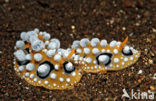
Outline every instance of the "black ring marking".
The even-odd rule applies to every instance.
[[[66,64],[70,62],[66,61],[63,63],[63,67],[66,74],[67,72],[69,74],[73,72],[74,70],[75,72],[75,67],[70,71],[67,70],[65,66],[66,66]]]
[[[25,41],[23,42],[26,44],[29,42]]]
[[[29,48],[25,48],[25,51],[29,54],[30,53],[30,49]]]
[[[20,61],[17,60],[17,64],[20,66],[22,65],[26,65],[31,62],[29,61],[31,60]]]
[[[122,54],[126,56],[130,56],[134,54],[133,53],[131,49],[130,48],[130,52],[128,53],[124,53],[122,48]]]
[[[110,53],[102,53],[97,56],[96,57],[97,64],[100,65],[100,63],[98,59],[100,55],[108,55],[110,58],[108,62],[109,63],[107,63],[103,65],[108,66],[111,62],[112,54]]]
[[[40,76],[38,72],[37,70],[37,76],[41,78],[42,79],[43,79],[47,78],[52,70],[54,70],[54,66],[51,62],[47,61],[45,61],[41,63],[40,62],[39,66],[43,64],[46,64],[50,66],[50,69],[47,75],[43,76]]]

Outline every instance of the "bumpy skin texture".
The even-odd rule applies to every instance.
[[[70,54],[70,56],[68,56],[70,52],[71,51],[66,52],[67,57],[66,58],[63,54],[65,50],[58,47],[57,47],[54,49],[48,49],[48,45],[50,44],[45,44],[50,40],[45,40],[44,38],[44,34],[43,34],[40,32],[35,32],[39,40],[43,41],[45,47],[43,48],[39,51],[34,51],[32,48],[32,43],[28,41],[25,41],[25,44],[24,48],[19,49],[18,46],[19,45],[15,46],[15,55],[14,64],[14,68],[16,72],[19,76],[20,77],[24,79],[30,84],[36,86],[42,86],[49,89],[61,89],[59,90],[65,89],[69,89],[73,88],[75,84],[77,84],[80,80],[82,76],[81,71],[80,65],[79,64],[75,64],[71,59],[71,58],[73,55],[74,54]],[[50,67],[51,65],[48,75],[42,78],[41,78],[37,72],[40,65],[44,64],[44,61],[47,66],[47,61],[51,64]],[[32,59],[28,61],[27,59],[24,60],[29,62],[24,64],[19,60],[17,58],[16,53],[18,50],[22,50],[25,54],[25,55],[29,55],[28,54],[32,56]],[[70,62],[73,66],[74,70],[67,73],[65,72],[64,65],[65,62]],[[31,68],[31,66],[26,66],[31,63],[32,65],[33,63],[33,70],[27,70],[27,67]],[[42,58],[40,57],[35,58],[35,54],[38,53],[42,56]],[[49,53],[47,56],[48,50],[55,50],[55,52],[53,53]],[[29,36],[32,37],[32,34]],[[59,51],[62,50],[63,50],[63,52]],[[41,71],[44,71],[44,69],[42,68],[43,70]],[[25,33],[28,34],[28,33],[29,32]],[[51,56],[48,55],[50,54]],[[39,45],[38,47],[40,47]],[[23,57],[25,57],[24,55]],[[23,65],[21,65],[22,63]],[[45,73],[47,73],[46,71]],[[40,33],[42,34],[39,34]],[[39,59],[40,58],[42,59]],[[49,66],[48,67],[49,69]],[[22,67],[24,68],[21,68]]]
[[[78,43],[78,40],[76,45],[74,41],[72,47],[76,48],[76,53],[78,58],[79,57],[79,59],[78,59],[80,64],[84,64],[83,69],[84,71],[89,72],[95,73],[99,72],[112,71],[120,70],[125,68],[133,64],[137,61],[140,56],[140,52],[134,49],[133,48],[126,45],[125,46],[126,42],[121,42],[113,41],[109,43],[108,45],[106,41],[96,42],[98,41],[88,41],[87,43],[83,43],[83,42],[81,39]],[[104,56],[108,56],[108,61],[105,58],[101,58],[101,61],[103,60],[104,62],[101,62],[99,61],[99,57],[103,55]],[[123,52],[123,50],[128,52],[127,53],[127,54]],[[88,51],[89,52],[85,52],[86,48]],[[126,50],[125,47],[129,49]],[[104,63],[105,61],[108,63],[105,63]],[[87,45],[82,45],[85,44]],[[104,46],[103,44],[104,42]],[[128,42],[128,39],[127,40]]]
[[[20,77],[24,79],[30,84],[36,86],[41,86],[50,89],[57,89],[61,90],[66,89],[70,89],[74,87],[80,80],[82,76],[82,71],[88,72],[95,73],[99,72],[114,71],[123,69],[133,64],[137,61],[140,56],[140,52],[126,45],[127,41],[128,41],[128,37],[122,42],[117,41],[113,40],[109,45],[106,40],[99,40],[98,38],[94,38],[91,40],[85,38],[79,41],[74,41],[72,47],[68,49],[64,49],[60,48],[60,44],[59,40],[55,38],[51,39],[50,38],[50,34],[49,34],[45,32],[39,32],[38,28],[33,30],[34,31],[22,32],[21,35],[21,40],[17,41],[16,43],[14,55],[15,55],[14,62],[14,68],[16,72],[19,76]]]

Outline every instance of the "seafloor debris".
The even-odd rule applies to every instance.
[[[82,71],[97,73],[95,72],[114,71],[119,70],[127,67],[133,64],[137,61],[140,56],[140,53],[136,50],[126,44],[128,40],[128,36],[123,42],[116,41],[114,40],[109,44],[108,45],[106,40],[101,40],[101,42],[98,38],[94,38],[90,41],[89,39],[85,38],[79,41],[74,41],[72,47],[67,49],[64,49],[60,48],[60,42],[58,39],[54,38],[50,39],[50,34],[49,34],[45,32],[41,32],[37,29],[34,29],[36,30],[26,32],[22,32],[20,36],[22,40],[18,40],[16,43],[14,55],[15,55],[14,62],[14,67],[18,75],[22,78],[23,78],[29,83],[35,86],[42,86],[49,89],[68,89],[73,88],[75,84],[77,84],[80,80],[82,76]]]

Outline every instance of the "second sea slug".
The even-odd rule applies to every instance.
[[[80,62],[78,63],[83,64],[83,70],[87,72],[92,72],[92,73],[110,71],[114,71],[123,69],[133,64],[137,61],[140,56],[140,52],[134,49],[134,48],[127,45],[126,44],[128,40],[128,37],[122,42],[114,40],[112,41],[108,44],[106,40],[100,40],[97,38],[93,38],[90,42],[90,40],[86,38],[79,40],[74,41],[71,47],[76,49],[76,55],[74,60]]]

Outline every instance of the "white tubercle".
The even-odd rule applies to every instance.
[[[31,45],[34,41],[38,40],[37,33],[35,33],[30,31],[25,34],[26,41],[31,43]]]
[[[38,79],[36,78],[35,78],[33,79],[35,83]]]
[[[102,52],[106,52],[106,50],[104,49],[101,50]]]
[[[60,48],[56,50],[58,51],[57,52],[62,54],[63,53],[67,50]]]
[[[37,28],[36,27],[33,31],[36,33],[39,33],[39,29]]]
[[[34,35],[28,38],[30,39],[28,41],[32,44],[34,41],[39,40],[37,36]]]
[[[73,48],[77,49],[79,47],[80,41],[76,40],[75,40],[72,45],[72,49]]]
[[[57,62],[61,60],[61,55],[60,54],[56,54],[54,57],[54,60]]]
[[[22,40],[27,41],[28,39],[26,35],[28,33],[24,32],[21,32],[20,37]]]
[[[109,56],[105,55],[100,55],[98,59],[99,61],[100,62],[105,64],[108,63],[109,60]]]
[[[30,78],[33,79],[35,75],[33,73],[32,75],[31,73]]]
[[[111,41],[110,46],[111,48],[115,47],[115,46],[117,42],[118,41],[113,40],[115,41]]]
[[[63,82],[64,80],[63,76],[62,78],[61,76],[59,79],[60,82]]]
[[[25,56],[26,60],[32,60],[32,55],[30,54],[28,54]]]
[[[97,45],[100,41],[98,38],[93,38],[91,41],[91,43],[92,47],[96,47]]]
[[[45,45],[48,45],[49,43],[49,41],[47,39],[45,42]]]
[[[65,66],[66,70],[69,71],[73,70],[74,67],[72,63],[70,62],[68,62]]]
[[[92,58],[88,57],[86,60],[87,63],[91,63],[92,62]]]
[[[127,62],[128,60],[127,56],[126,58],[125,56],[124,61]]]
[[[48,81],[44,81],[44,84],[48,85],[46,84],[50,83]]]
[[[27,77],[31,74],[27,72],[25,74],[26,78]]]
[[[99,49],[97,48],[93,48],[92,51],[93,54],[98,54],[99,53]]]
[[[111,50],[107,49],[107,52],[110,53],[110,51]]]
[[[88,48],[84,48],[84,53],[86,54],[90,54],[90,49]]]
[[[131,50],[136,50],[132,47],[130,47]]]
[[[34,56],[34,60],[38,62],[42,60],[42,55],[40,53],[36,53]]]
[[[53,43],[55,42],[56,43],[56,47],[57,49],[60,48],[60,41],[58,39],[54,38],[49,41]]]
[[[80,57],[79,55],[75,55],[74,58],[75,61],[78,61]]]
[[[34,31],[30,31],[26,32],[22,32],[21,34],[21,38],[25,41],[30,41],[30,38],[35,37],[33,36],[37,37],[37,33]]]
[[[77,50],[76,48],[76,52],[80,54],[81,52],[82,54],[82,50],[78,48]]]
[[[100,44],[102,46],[100,47],[105,47],[107,44],[107,40],[102,40]]]
[[[92,62],[95,64],[97,64],[97,61],[95,60]]]
[[[83,59],[83,57],[80,57],[79,60],[82,61]]]
[[[130,50],[129,46],[125,46],[123,50],[123,52],[128,54],[130,51]]]
[[[118,41],[116,44],[118,46],[120,46],[121,42]]]
[[[49,40],[50,38],[50,34],[45,32],[43,35],[43,39],[45,40]]]
[[[76,73],[74,72],[72,72],[72,76],[76,76]]]
[[[24,71],[24,66],[19,66],[19,68],[18,68],[20,72]]]
[[[50,76],[51,79],[56,79],[57,75],[55,73],[51,73]]]
[[[31,36],[37,36],[37,33],[34,31],[29,31],[28,30],[27,35],[29,35],[29,39]]]
[[[59,70],[59,65],[55,65],[54,69],[55,67],[55,70]]]
[[[38,83],[41,84],[41,80],[39,80]]]
[[[55,83],[52,85],[55,87],[58,85]]]
[[[122,62],[122,66],[123,65],[126,63]]]
[[[81,38],[80,45],[83,47],[87,47],[88,43],[89,43],[89,39],[85,38],[83,38],[82,40]]]
[[[114,63],[118,63],[119,61],[119,59],[118,58],[114,58]]]
[[[133,60],[135,58],[131,57],[130,56],[130,60]]]
[[[118,54],[118,50],[116,49],[114,49],[113,52],[114,54]]]
[[[49,73],[50,69],[50,66],[47,64],[44,64],[40,65],[37,69],[37,70],[40,76],[45,76]]]
[[[84,61],[86,61],[86,58],[83,58]]]
[[[43,35],[43,32],[39,32],[39,35]]]
[[[39,40],[37,40],[32,43],[31,44],[32,49],[36,52],[38,52],[44,48],[45,47],[45,43],[44,45],[43,41]]]
[[[31,71],[33,71],[35,67],[34,64],[30,63],[26,65],[26,70]]]
[[[55,42],[50,42],[48,46],[49,49],[57,49],[57,43]]]
[[[70,78],[66,78],[66,81],[69,82],[71,81]]]
[[[66,58],[67,56],[68,58],[68,56],[71,51],[69,50],[62,49],[61,51],[60,51],[62,56]]]
[[[86,54],[90,54],[90,49],[88,48],[84,48],[84,53]]]
[[[56,49],[51,49],[47,51],[47,56],[50,57],[54,56],[56,52]]]
[[[23,49],[25,45],[24,41],[19,40],[19,41],[16,42],[16,47],[20,49]]]
[[[22,61],[26,60],[24,51],[22,50],[16,50],[18,51],[14,52],[15,57],[20,61]]]

